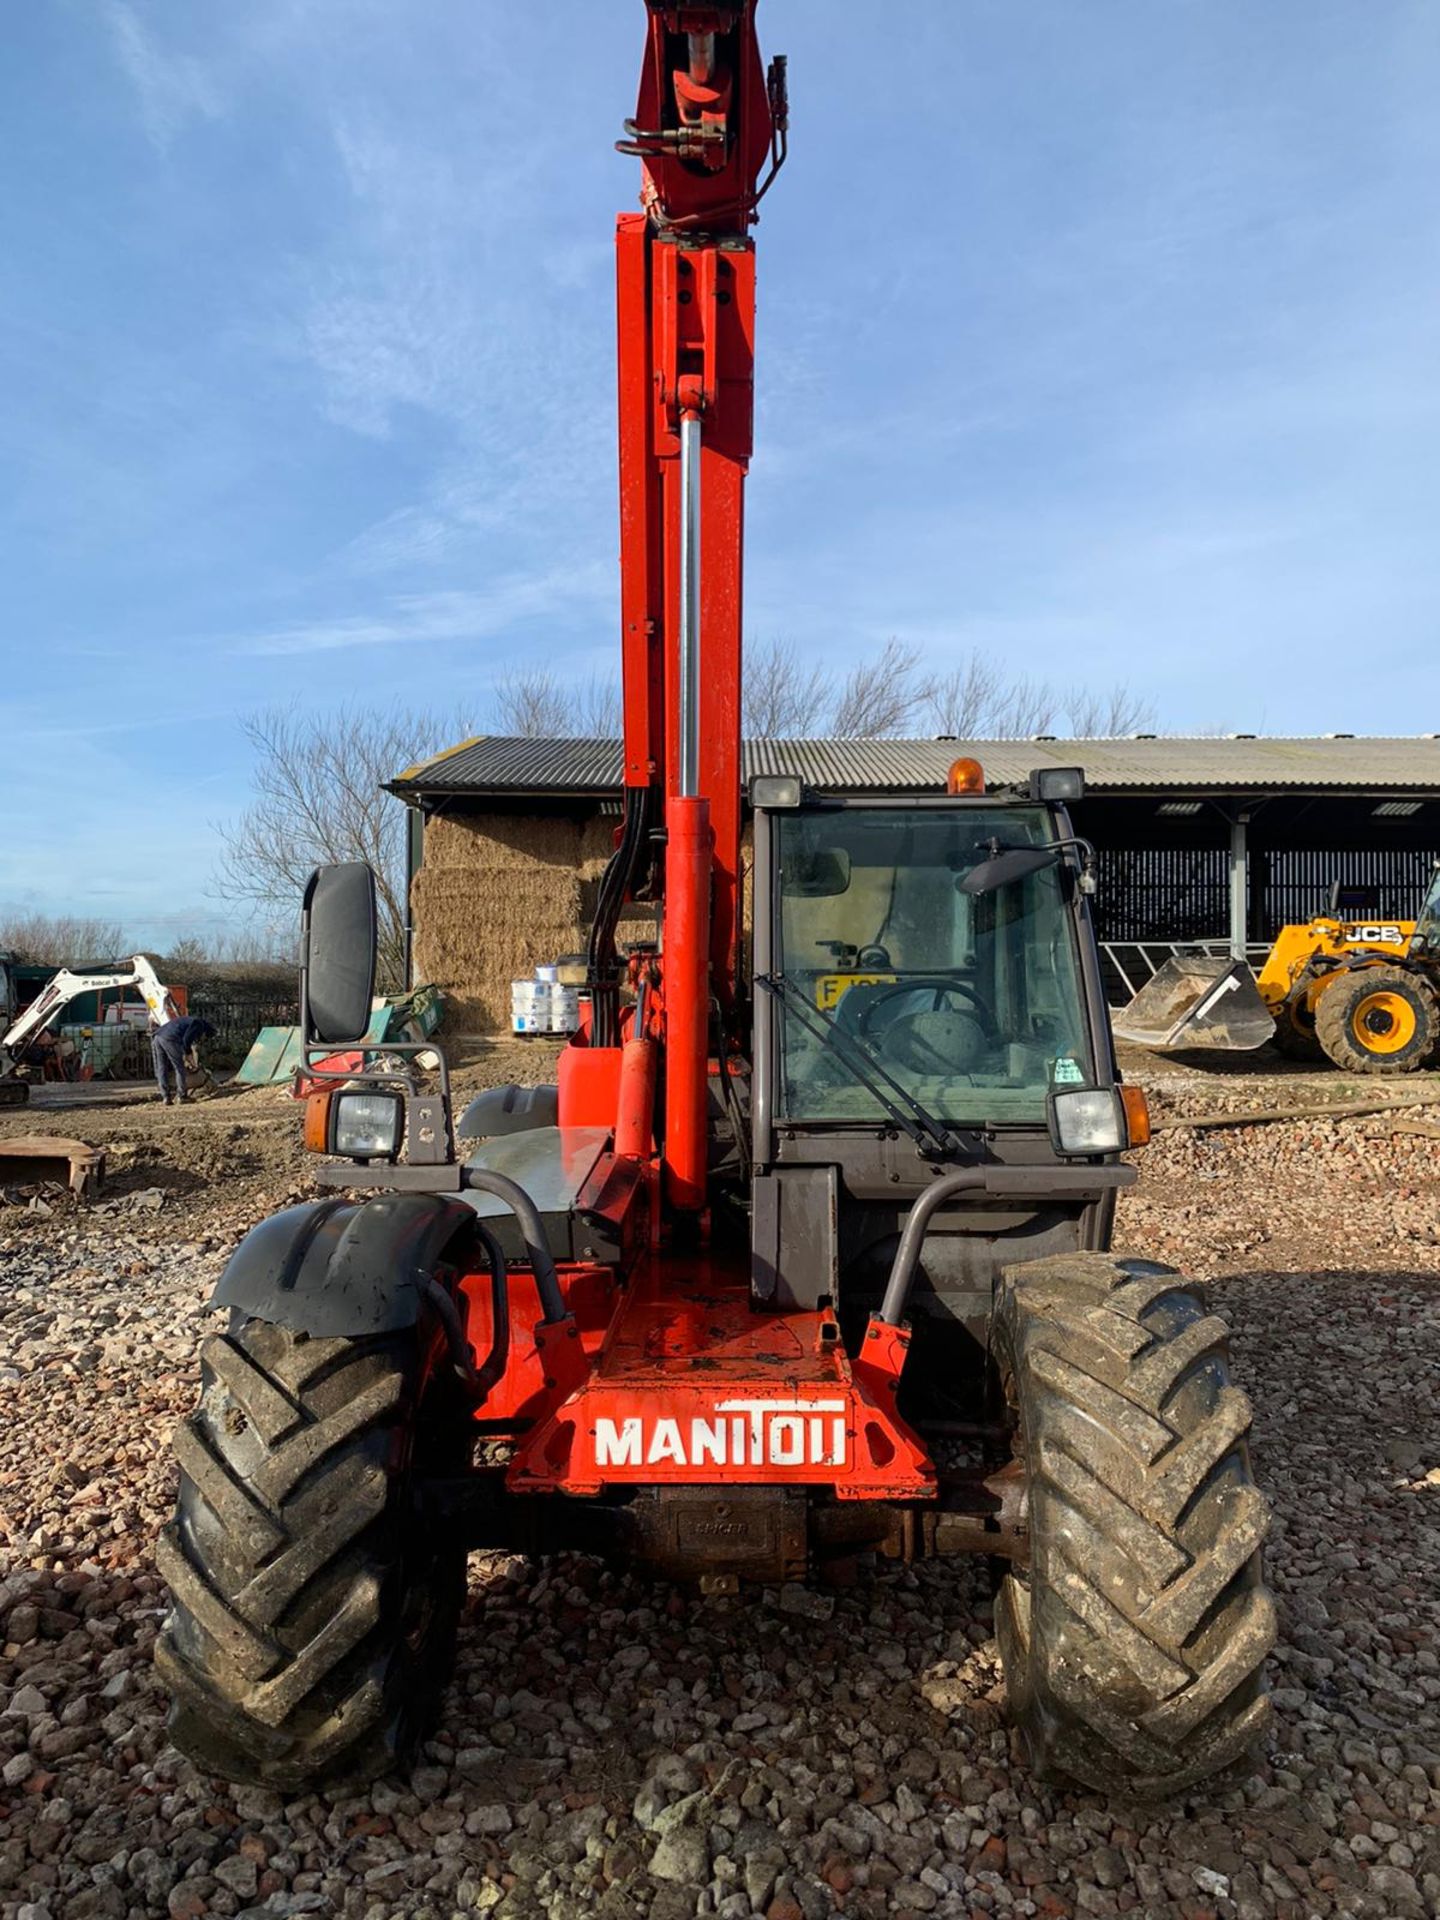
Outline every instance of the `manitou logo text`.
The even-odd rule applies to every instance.
[[[709,1416],[682,1419],[629,1417],[617,1420],[599,1416],[595,1428],[595,1458],[598,1467],[756,1468],[843,1467],[846,1460],[846,1401],[842,1399],[737,1399],[718,1402]]]

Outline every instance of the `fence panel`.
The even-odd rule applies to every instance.
[[[1098,852],[1099,889],[1094,906],[1098,936],[1106,942],[1161,942],[1192,941],[1223,937],[1228,923],[1228,856],[1223,848],[1101,848]]]
[[[1269,870],[1261,886],[1262,901],[1261,924],[1271,935],[1284,925],[1302,923],[1328,910],[1331,886],[1337,879],[1346,887],[1373,890],[1375,915],[1388,919],[1412,919],[1418,910],[1437,856],[1433,851],[1373,847],[1335,851],[1266,849],[1262,859]]]
[[[238,1065],[248,1052],[260,1028],[268,1025],[289,1026],[298,1023],[298,998],[276,993],[271,987],[247,994],[227,984],[217,989],[197,985],[189,994],[189,1012],[210,1022],[216,1029],[216,1038],[206,1044],[205,1057],[218,1065]]]

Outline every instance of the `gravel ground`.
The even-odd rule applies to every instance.
[[[151,1551],[174,1494],[167,1432],[193,1402],[206,1297],[231,1245],[264,1210],[305,1192],[290,1110],[248,1094],[167,1116],[154,1107],[66,1114],[65,1130],[111,1140],[118,1172],[103,1213],[0,1211],[0,1892],[2,1920],[307,1914],[414,1920],[472,1914],[749,1917],[1144,1914],[1158,1920],[1299,1920],[1339,1914],[1391,1920],[1440,1912],[1440,1141],[1392,1131],[1382,1117],[1158,1134],[1119,1222],[1120,1246],[1199,1272],[1234,1331],[1237,1375],[1257,1402],[1256,1471],[1277,1507],[1268,1565],[1282,1618],[1273,1745],[1251,1782],[1164,1812],[1036,1786],[1011,1759],[984,1576],[966,1564],[883,1572],[843,1591],[769,1590],[711,1602],[568,1558],[538,1566],[479,1557],[443,1730],[412,1775],[352,1799],[282,1798],[205,1779],[169,1747],[148,1654],[166,1602]],[[1329,1074],[1199,1075],[1146,1066],[1160,1115],[1355,1096],[1356,1085]]]

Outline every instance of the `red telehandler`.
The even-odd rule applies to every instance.
[[[427,1078],[412,1049],[310,1096],[305,1132],[331,1196],[278,1213],[240,1243],[214,1295],[230,1322],[205,1345],[199,1410],[177,1432],[180,1496],[158,1553],[174,1606],[157,1647],[177,1744],[216,1773],[297,1791],[399,1765],[439,1710],[472,1548],[606,1553],[712,1590],[841,1574],[864,1558],[980,1553],[998,1567],[997,1626],[1012,1713],[1036,1768],[1105,1789],[1164,1795],[1242,1765],[1267,1716],[1263,1669],[1274,1621],[1258,1562],[1268,1514],[1248,1466],[1249,1404],[1229,1380],[1225,1328],[1173,1269],[1107,1254],[1126,1148],[1144,1143],[1144,1099],[1118,1082],[1090,915],[1094,855],[1067,822],[1082,773],[1052,767],[999,791],[965,758],[938,789],[867,797],[819,791],[785,758],[751,779],[753,898],[741,900],[741,495],[751,448],[755,209],[786,153],[785,65],[761,65],[754,7],[649,5],[639,104],[620,148],[642,160],[642,208],[617,227],[625,810],[590,934],[584,1020],[550,1090],[493,1089],[454,1128],[446,1068]],[[301,998],[307,1072],[366,1030],[374,974],[375,896],[368,868],[342,865],[313,875],[304,899]],[[621,909],[637,898],[659,902],[659,942],[616,951]]]

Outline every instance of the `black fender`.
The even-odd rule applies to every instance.
[[[558,1085],[525,1086],[509,1083],[482,1092],[470,1101],[456,1129],[457,1137],[468,1140],[501,1137],[523,1131],[554,1127],[558,1122]]]
[[[286,1209],[255,1227],[232,1253],[210,1302],[315,1337],[355,1337],[399,1330],[417,1324],[423,1287],[451,1242],[475,1229],[475,1211],[458,1197],[442,1194],[388,1193],[360,1203],[334,1197]]]

